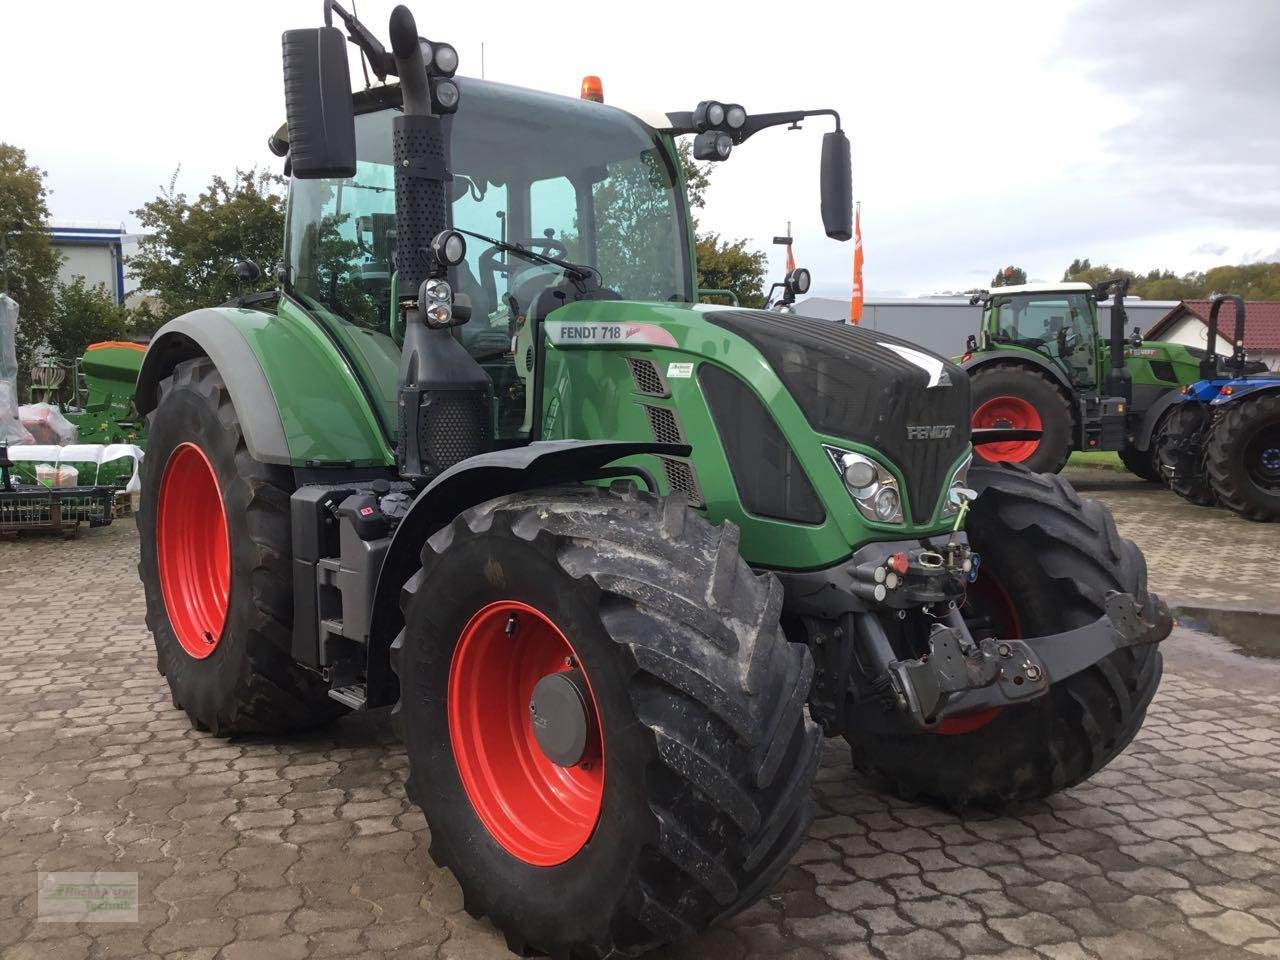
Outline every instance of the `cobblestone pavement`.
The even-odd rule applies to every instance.
[[[417,956],[476,960],[509,956],[491,928],[464,915],[458,886],[426,857],[428,828],[404,798],[405,756],[383,717],[347,717],[318,734],[281,741],[224,741],[190,730],[156,671],[134,568],[137,532],[127,520],[69,543],[45,539],[0,545],[0,690],[0,958],[162,957],[210,960]],[[810,838],[774,892],[748,912],[662,956],[692,958],[947,958],[992,956],[1037,960],[1280,957],[1280,660],[1245,659],[1217,640],[1181,632],[1166,644],[1166,678],[1136,743],[1093,781],[1005,816],[955,816],[888,797],[853,774],[841,744],[830,743],[816,789],[821,811]],[[1121,512],[1121,528],[1148,549],[1154,586],[1179,600],[1279,607],[1272,565],[1279,528],[1240,522],[1218,511],[1193,510],[1118,477],[1081,478]],[[37,871],[96,869],[139,872],[140,903],[138,923],[35,923]]]

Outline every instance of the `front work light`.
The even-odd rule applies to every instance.
[[[732,149],[732,138],[727,134],[712,130],[710,130],[695,136],[693,150],[695,159],[702,161],[721,161],[728,157]]]
[[[465,238],[459,232],[452,230],[443,230],[431,241],[431,251],[438,264],[448,267],[456,266],[465,258],[466,252]]]
[[[725,115],[727,124],[729,128],[735,131],[740,130],[745,124],[747,116],[745,108],[740,105],[732,104],[727,106]]]
[[[455,48],[446,43],[436,43],[434,47],[434,53],[431,62],[438,73],[442,76],[452,77],[459,64],[459,57]]]

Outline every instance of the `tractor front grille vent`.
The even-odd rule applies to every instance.
[[[675,412],[668,408],[644,405],[653,437],[657,442],[664,443],[679,444],[684,442],[682,433]]]
[[[646,359],[629,357],[627,360],[637,392],[644,395],[659,397],[669,397],[670,393],[658,369],[651,361]]]
[[[693,465],[686,461],[667,457],[660,457],[669,489],[672,495],[683,495],[692,507],[701,508],[705,505]]]

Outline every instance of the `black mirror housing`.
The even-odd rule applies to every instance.
[[[842,129],[825,134],[822,143],[820,179],[821,183],[821,211],[825,231],[828,237],[842,242],[852,238],[852,206],[851,150],[849,141]]]
[[[354,176],[356,169],[354,109],[350,87],[345,39],[338,29],[332,27],[286,30],[282,37],[286,115],[292,176],[302,179],[341,178]]]

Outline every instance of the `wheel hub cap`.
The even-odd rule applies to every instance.
[[[535,686],[529,707],[533,734],[544,755],[553,763],[561,767],[574,767],[582,761],[590,731],[588,714],[590,695],[581,671],[573,670],[544,676]]]

